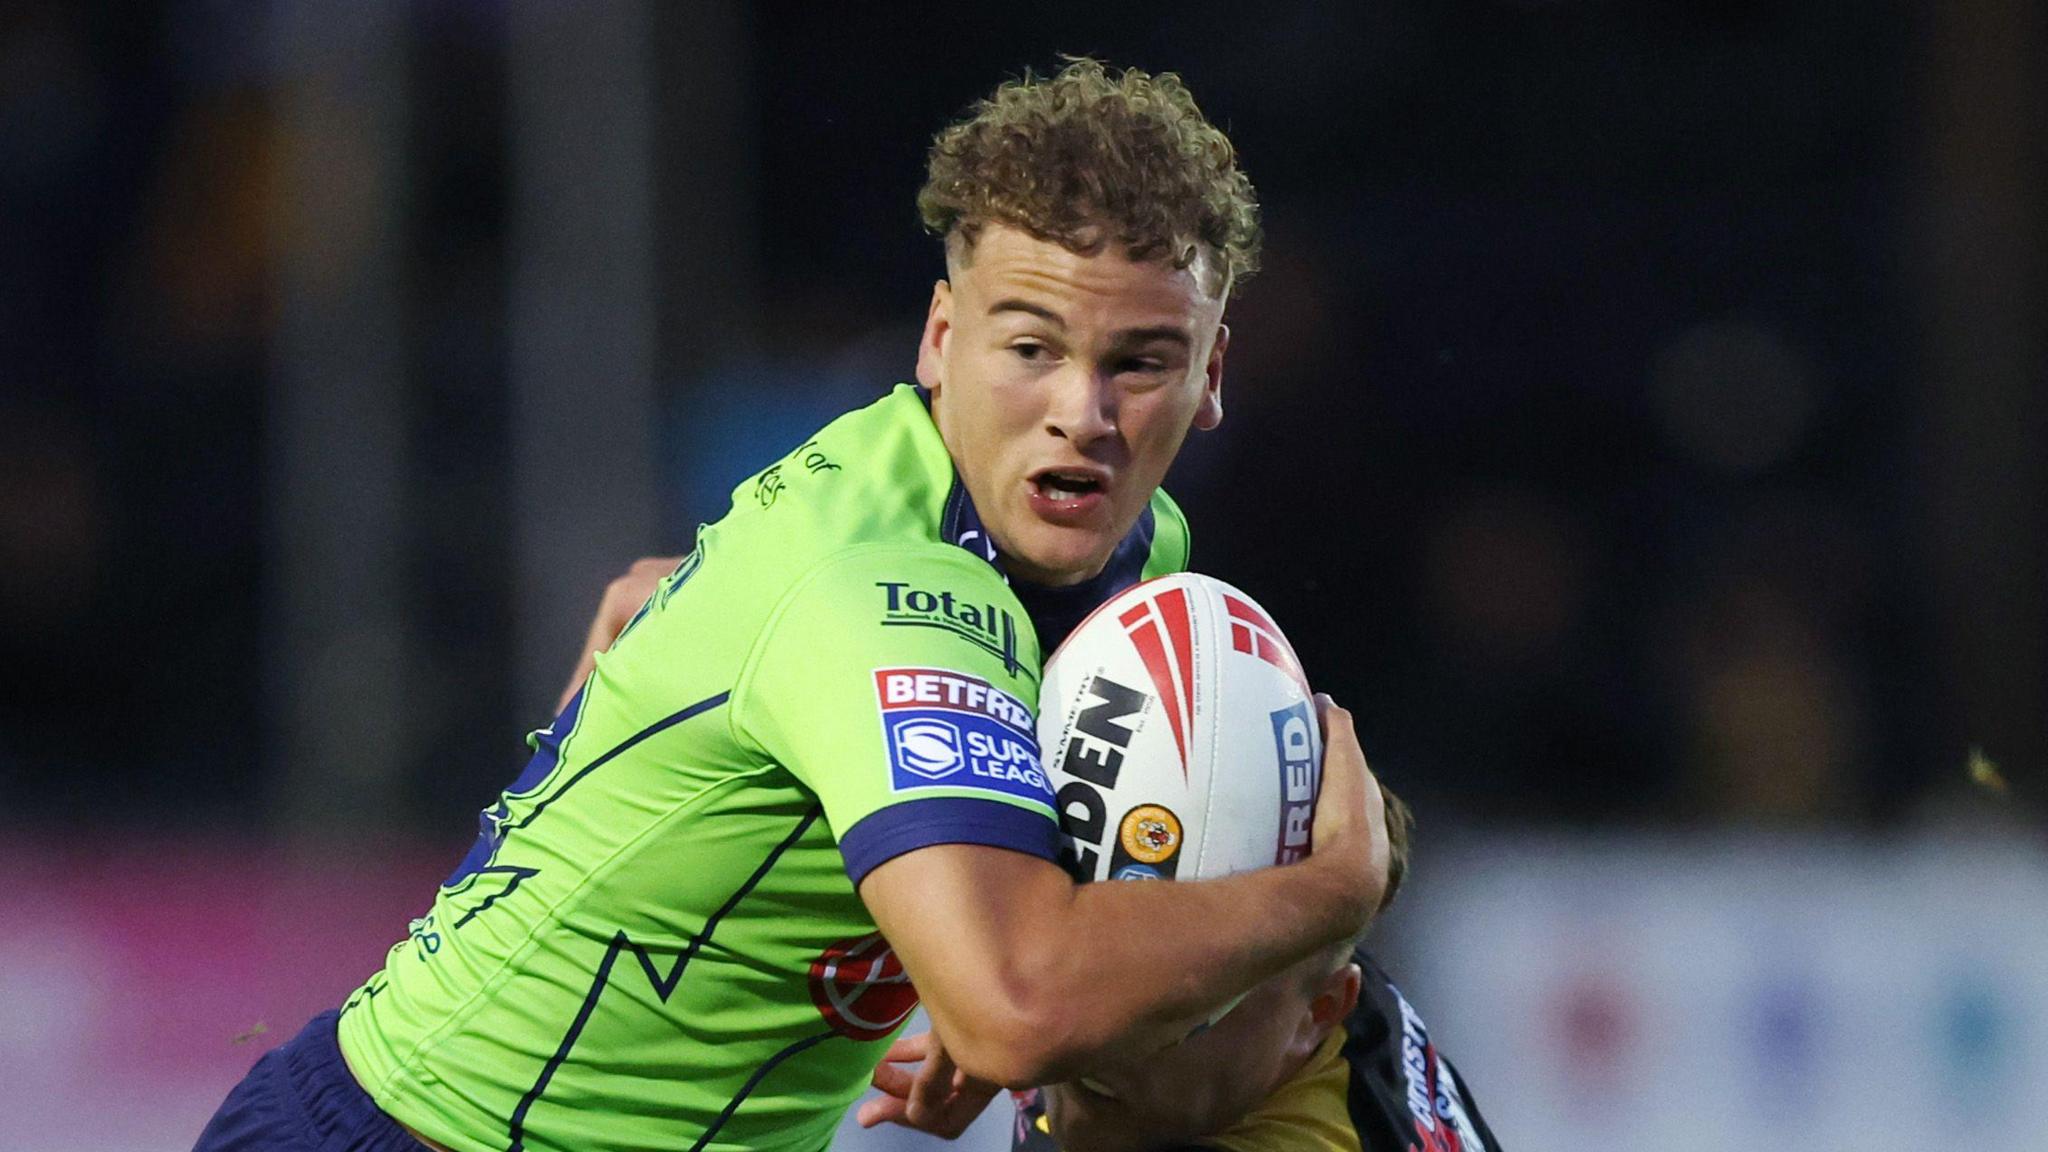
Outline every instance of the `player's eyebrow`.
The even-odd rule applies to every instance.
[[[1118,330],[1112,338],[1115,345],[1125,347],[1157,342],[1169,342],[1184,348],[1192,348],[1192,339],[1184,329],[1169,324]],[[1065,329],[1064,317],[1051,309],[1021,298],[1010,297],[997,300],[988,307],[988,314],[992,316],[1006,312],[1017,312],[1040,318],[1057,327]]]
[[[1040,318],[1060,328],[1065,328],[1064,318],[1053,310],[1020,298],[1010,297],[993,302],[988,309],[988,314],[993,316],[1003,312],[1019,312]]]
[[[1163,341],[1175,344],[1184,349],[1192,348],[1192,339],[1186,331],[1178,327],[1161,325],[1157,326],[1120,330],[1112,337],[1117,347],[1128,347]]]

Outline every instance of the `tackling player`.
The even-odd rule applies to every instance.
[[[1365,949],[1341,946],[1307,960],[1258,986],[1219,1022],[1176,1045],[1101,1068],[1086,1078],[1019,1093],[1012,1152],[1369,1152],[1498,1152],[1500,1145],[1480,1114],[1463,1079],[1434,1046],[1422,1018]],[[859,1118],[864,1127],[891,1121],[951,1138],[973,1120],[965,1102],[909,1115],[918,1078],[897,1065],[927,1059],[932,1045],[928,1034],[898,1040],[873,1079],[885,1095],[862,1105]],[[1384,792],[1391,857],[1387,898],[1390,902],[1404,875],[1412,821],[1398,797]]]
[[[1190,1152],[1199,1148],[1236,1152],[1498,1152],[1499,1145],[1476,1108],[1461,1077],[1433,1046],[1420,1016],[1369,954],[1361,949],[1316,956],[1260,986],[1214,1027],[1168,1050],[1088,1077],[1020,1095],[1013,1152]]]
[[[1220,421],[1225,299],[1256,258],[1255,204],[1226,137],[1203,119],[1179,81],[1077,61],[1054,77],[1008,83],[935,141],[920,207],[948,256],[917,351],[917,382],[839,419],[746,483],[549,727],[535,734],[533,759],[482,818],[476,843],[375,977],[251,1070],[200,1137],[199,1148],[456,1148],[821,1148],[920,996],[961,1072],[1014,1087],[1067,1079],[1128,1053],[1155,1050],[1254,985],[1361,931],[1380,901],[1389,865],[1380,798],[1344,711],[1325,707],[1328,748],[1312,858],[1292,866],[1178,885],[1075,885],[1055,861],[1056,821],[1032,737],[1041,655],[1099,601],[1139,579],[1185,567],[1188,532],[1158,485],[1188,432]]]

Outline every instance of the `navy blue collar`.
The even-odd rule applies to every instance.
[[[1149,502],[1132,530],[1120,541],[1103,570],[1091,579],[1065,587],[1046,587],[1011,578],[1003,569],[999,552],[977,512],[966,487],[956,470],[939,527],[944,540],[975,553],[1001,572],[1034,625],[1042,657],[1048,657],[1082,620],[1100,604],[1141,580],[1151,552],[1155,529],[1155,516]],[[930,394],[920,387],[918,392],[929,410]]]

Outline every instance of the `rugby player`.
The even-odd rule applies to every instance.
[[[1346,949],[1311,959],[1261,985],[1213,1027],[1167,1050],[1076,1080],[1020,1095],[1012,1152],[1181,1152],[1198,1148],[1232,1152],[1497,1152],[1499,1145],[1478,1111],[1461,1076],[1436,1050],[1419,1015],[1367,951]]]
[[[1100,600],[1140,579],[1185,568],[1189,533],[1158,485],[1188,432],[1220,422],[1225,299],[1257,261],[1256,203],[1225,135],[1204,120],[1179,80],[1076,61],[1052,78],[1008,82],[935,141],[920,211],[945,244],[947,276],[934,287],[910,385],[837,420],[741,486],[551,724],[532,737],[533,758],[481,820],[477,841],[375,976],[250,1071],[199,1139],[199,1148],[821,1148],[921,996],[942,1047],[921,1074],[943,1089],[962,1077],[1016,1087],[1070,1079],[1127,1054],[1156,1051],[1239,994],[1365,929],[1383,894],[1389,861],[1382,802],[1346,713],[1322,699],[1327,748],[1312,856],[1298,864],[1216,880],[1164,885],[1076,885],[1056,861],[1056,822],[1032,737],[1041,656]]]

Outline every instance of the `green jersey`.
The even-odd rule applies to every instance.
[[[861,877],[888,858],[929,845],[972,842],[1057,858],[1053,799],[1039,765],[1033,726],[1041,653],[1116,589],[1185,566],[1188,534],[1177,508],[1161,493],[1097,581],[1058,591],[1007,585],[918,389],[905,387],[840,419],[735,491],[729,514],[699,531],[694,551],[652,597],[554,724],[532,736],[533,760],[481,820],[478,841],[386,963],[343,1007],[338,1037],[350,1068],[383,1111],[450,1149],[821,1149],[916,1002],[916,993],[856,893]]]

